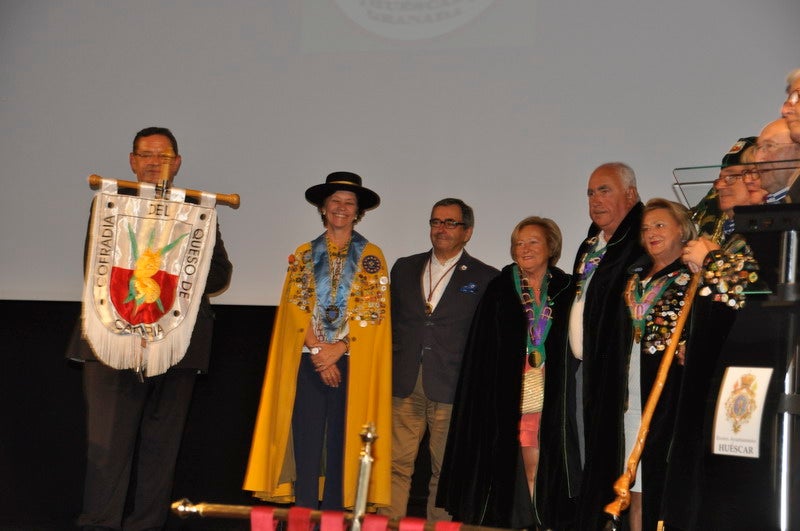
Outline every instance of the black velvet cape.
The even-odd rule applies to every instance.
[[[700,483],[692,478],[702,467],[702,426],[706,393],[723,343],[737,312],[724,303],[711,301],[711,297],[696,295],[681,337],[686,341],[684,363],[680,364],[677,357],[673,360],[657,406],[652,418],[641,458],[642,475],[643,529],[656,529],[659,520],[663,520],[668,511],[673,520],[671,527],[678,521],[683,527],[687,524],[699,494],[696,490]],[[668,275],[679,275],[679,279],[674,282],[651,307],[644,336],[645,340],[639,346],[641,403],[643,409],[655,382],[664,350],[649,352],[647,339],[667,340],[672,333],[672,325],[681,311],[690,274],[688,269],[679,259],[653,275],[652,281]],[[631,273],[638,273],[640,278],[645,277],[652,265],[651,259],[645,255],[631,269]]]
[[[642,517],[643,529],[656,529],[659,518],[660,503],[666,469],[667,458],[675,422],[675,413],[683,375],[683,366],[676,355],[672,362],[657,405],[653,413],[639,465],[642,470],[642,493],[643,513]],[[680,314],[690,276],[688,269],[678,260],[652,275],[651,283],[656,282],[661,278],[671,275],[677,278],[651,306],[646,317],[646,326],[642,342],[635,346],[631,356],[638,356],[640,367],[640,403],[643,412],[655,382],[660,365],[673,331],[672,327]],[[637,273],[640,280],[647,276],[652,266],[652,260],[645,254],[631,269],[631,273]],[[650,351],[652,339],[662,349]],[[681,337],[687,337],[689,327],[687,322]],[[626,463],[629,456],[625,455]]]
[[[617,228],[608,243],[606,252],[594,273],[586,291],[583,324],[583,404],[585,458],[578,507],[578,529],[588,531],[602,529],[607,519],[604,509],[616,496],[612,487],[622,470],[624,462],[623,412],[627,390],[627,371],[632,339],[631,321],[623,297],[623,292],[628,279],[628,269],[644,252],[640,244],[640,233],[643,205],[638,201]],[[591,246],[586,240],[579,248],[574,265],[575,279],[583,256]],[[592,223],[587,236],[593,237],[601,231]]]
[[[536,504],[531,501],[522,463],[519,439],[520,400],[526,348],[527,320],[514,285],[512,265],[508,265],[489,285],[478,307],[471,327],[459,381],[438,491],[437,505],[445,507],[455,520],[474,525],[521,528],[536,524],[555,529],[565,528],[574,515],[575,484],[579,470],[576,423],[561,424],[566,398],[560,394],[567,387],[562,383],[567,377],[565,363],[567,354],[566,336],[572,291],[570,277],[558,268],[549,268],[548,297],[552,300],[553,320],[546,342],[545,393],[540,432],[540,457],[536,489]]]
[[[687,325],[689,329],[685,362],[669,447],[666,466],[663,475],[664,485],[657,508],[645,506],[645,510],[659,510],[659,519],[664,520],[668,529],[694,530],[699,531],[710,528],[701,523],[703,480],[705,476],[705,459],[710,447],[705,436],[710,429],[706,424],[708,405],[716,401],[716,389],[711,390],[714,375],[718,368],[724,344],[740,312],[710,298],[697,295]],[[648,485],[648,477],[643,477],[644,484]]]

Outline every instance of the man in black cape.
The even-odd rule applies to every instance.
[[[601,529],[605,522],[604,507],[616,497],[612,487],[625,463],[624,450],[623,417],[627,394],[627,367],[632,338],[630,319],[622,295],[628,276],[628,268],[643,252],[639,237],[643,205],[640,201],[633,170],[627,164],[613,162],[599,165],[590,176],[587,189],[589,212],[592,221],[587,238],[578,249],[573,272],[576,293],[570,317],[569,344],[578,368],[576,374],[577,396],[576,412],[579,429],[583,428],[581,449],[585,458],[578,506],[577,529],[590,530]]]

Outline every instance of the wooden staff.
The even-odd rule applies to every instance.
[[[611,516],[611,531],[620,530],[620,514],[630,506],[630,485],[634,480],[654,412],[664,387],[675,352],[678,346],[681,334],[691,309],[702,274],[702,270],[693,274],[684,299],[685,302],[672,333],[670,343],[665,352],[660,363],[656,378],[643,411],[636,441],[628,459],[626,469],[614,484],[614,490],[617,494],[616,499],[605,507],[605,512]]]
[[[222,204],[237,209],[240,204],[240,196],[237,194],[218,194],[213,194],[217,204]],[[114,179],[108,179],[116,182],[118,187],[138,190],[140,186],[140,182]],[[88,178],[89,185],[93,189],[97,189],[101,184],[102,177],[93,173]],[[201,201],[203,192],[198,190],[185,189],[185,195]]]

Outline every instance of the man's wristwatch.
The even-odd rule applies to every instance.
[[[320,353],[322,349],[320,348],[322,347],[315,347],[317,346],[310,348],[310,354],[312,355],[316,355]]]

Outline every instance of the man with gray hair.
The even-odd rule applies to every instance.
[[[427,508],[427,519],[433,521],[450,520],[448,513],[435,505],[440,472],[463,353],[474,312],[489,281],[498,274],[498,270],[470,256],[464,249],[473,234],[474,218],[472,209],[460,199],[446,198],[434,204],[429,222],[432,250],[398,259],[391,270],[391,299],[393,350],[392,506],[380,512],[395,519],[406,515],[412,476],[419,446],[427,428],[431,461],[431,475]]]
[[[576,415],[584,461],[584,469],[579,501],[576,529],[591,530],[601,528],[604,506],[614,500],[613,484],[622,471],[624,463],[623,412],[627,394],[627,363],[632,341],[631,321],[622,296],[628,276],[628,268],[643,252],[639,236],[643,206],[639,198],[634,171],[621,161],[601,164],[591,174],[587,188],[589,214],[592,221],[587,238],[581,245],[576,256],[573,273],[576,289],[569,324],[569,347],[578,366],[575,383],[577,394],[565,389],[568,397],[577,395]],[[563,421],[570,424],[575,421],[568,418]]]
[[[785,202],[790,189],[798,178],[797,163],[785,162],[800,159],[800,144],[793,142],[790,133],[788,121],[782,117],[767,124],[760,132],[755,147],[755,159],[761,178],[761,187],[769,193],[765,199],[765,203],[774,203]]]

